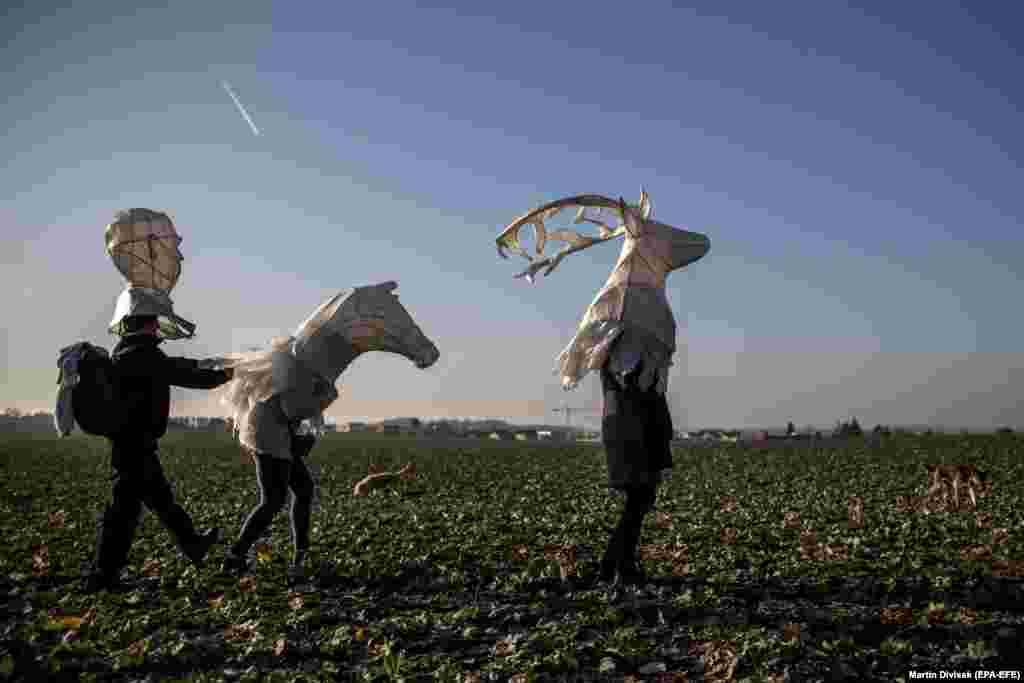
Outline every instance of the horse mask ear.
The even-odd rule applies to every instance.
[[[393,292],[398,287],[398,283],[395,281],[386,281],[378,286],[382,288],[387,292]]]

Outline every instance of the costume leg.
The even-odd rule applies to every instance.
[[[230,554],[236,557],[244,557],[255,542],[270,526],[276,513],[283,507],[286,500],[292,462],[276,458],[266,454],[255,454],[257,468],[257,480],[260,491],[260,503],[252,510],[242,526],[239,537],[230,550]]]
[[[139,488],[141,501],[156,515],[161,522],[174,536],[179,547],[186,553],[198,543],[199,539],[190,516],[175,500],[171,486],[163,472],[162,467],[157,456],[153,454],[139,458],[140,474]]]
[[[643,519],[648,512],[653,508],[656,497],[656,490],[653,486],[639,486],[630,488],[627,493],[627,498],[623,513],[623,523],[624,527],[620,559],[620,571],[628,573],[638,573],[637,560],[637,552]]]
[[[623,510],[620,520],[610,535],[608,543],[600,564],[599,573],[599,577],[603,580],[608,581],[613,580],[618,569],[619,559],[622,553],[622,549],[625,526],[625,510]]]
[[[651,486],[632,486],[625,489],[626,497],[619,522],[609,539],[608,546],[600,566],[601,579],[610,580],[616,572],[623,578],[635,577],[639,572],[636,559],[636,554],[643,518],[653,506],[655,499],[655,488]]]
[[[297,560],[303,556],[309,545],[309,532],[314,490],[314,483],[306,465],[301,458],[295,458],[292,463],[289,481],[289,486],[292,492],[292,501],[290,513],[292,538]]]
[[[142,508],[138,495],[140,489],[138,471],[133,468],[116,470],[112,492],[112,501],[106,507],[97,524],[96,547],[93,572],[109,578],[116,577],[127,561],[127,557],[133,541]]]

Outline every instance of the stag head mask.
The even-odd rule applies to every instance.
[[[636,205],[594,194],[571,196],[551,202],[530,211],[508,225],[496,240],[499,255],[507,259],[506,249],[521,255],[531,263],[527,269],[515,276],[533,282],[537,273],[550,274],[568,255],[620,237],[624,238],[622,250],[612,273],[582,318],[576,336],[558,358],[563,387],[571,390],[587,371],[604,366],[613,343],[625,332],[642,341],[629,344],[632,349],[641,348],[649,378],[660,376],[659,388],[663,391],[671,356],[675,350],[675,323],[664,292],[668,272],[682,268],[704,256],[711,244],[707,236],[653,221],[650,197],[641,190],[640,202]],[[598,235],[585,235],[572,229],[549,229],[545,223],[566,209],[575,209],[574,225],[588,223],[598,227]],[[528,253],[519,242],[520,230],[527,225],[533,225],[535,237],[535,256]],[[566,246],[552,256],[541,258],[545,247],[552,241],[566,242]],[[614,227],[602,220],[602,214],[610,214],[617,220]]]

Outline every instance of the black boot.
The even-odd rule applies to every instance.
[[[639,585],[647,582],[647,577],[640,567],[637,558],[637,554],[643,519],[653,503],[654,493],[648,489],[642,489],[635,491],[630,491],[620,528],[621,536],[617,566],[617,577],[616,582],[623,585]]]
[[[119,516],[111,506],[107,506],[97,521],[96,531],[95,554],[90,572],[82,580],[82,590],[90,594],[104,590],[114,590],[120,587],[120,572],[125,562],[134,537],[135,524]]]
[[[621,585],[642,585],[647,583],[648,579],[647,575],[642,569],[634,556],[624,558],[619,565],[616,582]]]
[[[619,569],[622,552],[622,547],[625,529],[624,524],[624,520],[622,518],[610,536],[606,550],[600,562],[597,580],[601,582],[610,583],[616,580]]]
[[[197,536],[195,540],[188,544],[182,547],[182,551],[189,560],[195,564],[201,564],[207,555],[210,548],[220,540],[220,532],[219,528],[215,527],[202,534]]]
[[[119,574],[111,574],[94,571],[84,577],[81,584],[82,593],[95,593],[103,591],[113,592],[121,589],[122,585]]]
[[[607,583],[611,582],[615,579],[617,572],[617,562],[615,558],[612,554],[610,547],[603,556],[600,563],[597,578],[598,581]]]
[[[245,555],[237,555],[230,551],[225,556],[222,562],[221,573],[230,576],[240,576],[249,573],[250,569],[250,565],[248,560]]]

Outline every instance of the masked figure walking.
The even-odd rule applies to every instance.
[[[504,257],[504,249],[515,251],[531,262],[527,270],[516,276],[532,281],[540,270],[547,276],[568,254],[623,236],[622,250],[614,270],[585,313],[570,344],[559,354],[557,371],[564,389],[573,389],[591,369],[600,373],[603,396],[602,439],[606,454],[609,488],[625,498],[620,519],[612,532],[600,564],[599,579],[624,584],[635,584],[645,579],[636,557],[643,518],[655,506],[657,485],[668,477],[672,466],[671,443],[674,429],[665,396],[672,357],[676,349],[676,324],[665,293],[666,275],[703,257],[711,248],[708,236],[652,221],[649,196],[642,191],[639,206],[597,195],[582,195],[563,198],[532,210],[509,225],[497,239],[499,254]],[[577,211],[574,223],[590,223],[599,227],[598,237],[586,236],[569,229],[548,230],[544,222],[568,207]],[[568,245],[554,256],[537,260],[519,244],[519,230],[526,225],[533,225],[538,256],[548,241],[564,241]],[[614,228],[601,221],[602,212],[610,213],[621,222]]]
[[[334,384],[357,357],[370,351],[394,353],[405,357],[422,370],[436,363],[440,354],[435,344],[425,335],[394,293],[398,283],[390,281],[379,284],[345,289],[322,303],[289,337],[272,340],[268,350],[230,355],[225,361],[235,374],[222,401],[230,407],[232,423],[241,446],[256,464],[256,476],[260,499],[243,523],[238,536],[225,555],[221,570],[232,575],[250,570],[248,555],[257,540],[269,530],[276,515],[283,509],[290,490],[292,502],[288,511],[294,555],[288,569],[289,582],[301,581],[305,575],[303,567],[309,547],[309,529],[315,485],[304,460],[323,431],[323,412],[340,396]],[[300,435],[299,426],[306,420],[313,429]]]
[[[119,385],[120,431],[110,437],[113,474],[112,500],[103,513],[98,526],[94,565],[83,587],[89,592],[115,588],[132,544],[143,505],[150,509],[173,535],[182,553],[193,562],[201,562],[209,549],[220,537],[216,528],[200,535],[195,529],[191,517],[176,501],[170,484],[164,474],[158,455],[158,441],[166,433],[169,415],[171,386],[198,389],[214,389],[231,378],[230,370],[202,368],[199,361],[166,355],[158,346],[162,341],[158,311],[168,309],[153,292],[130,289],[121,295],[129,312],[115,324],[121,339],[110,355]]]
[[[92,432],[107,437],[111,444],[112,498],[99,518],[93,564],[83,581],[83,589],[89,592],[116,588],[133,542],[143,505],[153,512],[174,537],[181,552],[192,562],[201,562],[220,535],[217,529],[198,534],[190,516],[177,502],[158,458],[158,442],[167,430],[170,408],[170,386],[210,390],[230,380],[231,370],[215,369],[216,362],[168,356],[158,346],[165,340],[191,338],[196,326],[175,314],[169,294],[180,276],[182,256],[178,248],[181,241],[169,216],[161,212],[140,208],[121,211],[106,230],[106,250],[128,284],[118,299],[109,331],[121,338],[109,357],[109,372],[103,383],[106,390],[88,394],[90,405],[66,406],[74,391],[61,391],[57,412],[62,434],[70,432],[70,415],[91,414],[90,427],[96,427],[97,416],[103,428]],[[79,344],[62,354],[61,367],[76,377],[78,351],[89,344]]]

